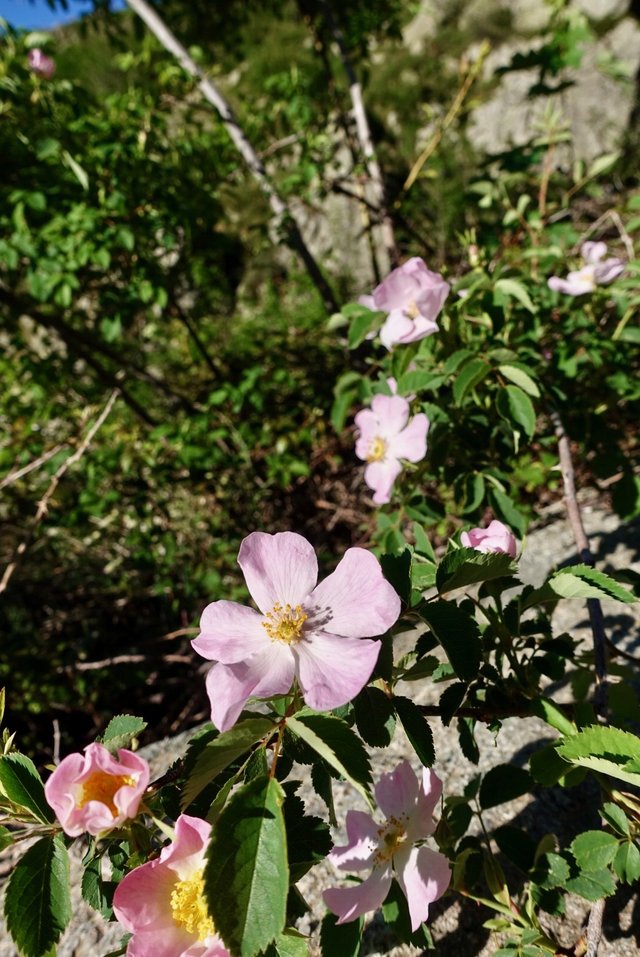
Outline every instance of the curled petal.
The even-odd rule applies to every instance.
[[[414,328],[414,322],[401,310],[394,310],[387,318],[380,329],[379,334],[381,342],[389,351],[396,344],[409,341]],[[435,329],[438,329],[434,322]]]
[[[238,562],[242,570],[250,593],[260,610],[265,614],[277,603],[295,606],[302,603],[316,585],[318,570],[317,561],[313,547],[304,537],[292,532],[273,533],[254,532],[244,539],[239,550]]]
[[[264,618],[251,608],[231,601],[220,600],[210,604],[204,609],[200,623],[201,632],[191,643],[194,650],[204,658],[229,664],[243,660],[263,650],[268,639],[262,624]]]
[[[605,243],[601,241],[598,242],[588,241],[583,243],[580,249],[580,254],[586,263],[591,265],[597,263],[606,255],[607,247]]]
[[[377,910],[383,903],[391,885],[391,873],[389,867],[374,869],[369,877],[361,884],[337,888],[330,888],[324,892],[323,898],[328,908],[339,917],[338,924],[354,920],[366,913]]]
[[[430,904],[441,897],[449,886],[451,874],[449,862],[442,854],[427,847],[412,847],[406,852],[399,852],[394,859],[398,881],[408,902],[412,931],[416,930],[428,917]]]
[[[365,639],[351,638],[316,632],[310,640],[301,642],[292,648],[297,661],[297,673],[305,702],[314,710],[324,711],[339,707],[352,700],[366,684],[376,663],[380,649],[380,642]]]
[[[294,676],[294,658],[288,646],[277,642],[269,643],[265,651],[255,655],[247,661],[226,665],[219,663],[214,665],[207,675],[206,687],[211,705],[211,721],[221,731],[226,731],[234,725],[249,698],[253,696],[260,697],[268,697],[275,694],[285,694],[290,690]]]
[[[597,284],[607,284],[611,282],[621,274],[625,268],[625,262],[616,258],[611,258],[595,266],[594,271],[594,277]]]
[[[360,870],[372,866],[374,856],[379,843],[378,826],[370,815],[361,811],[349,810],[346,817],[346,827],[348,843],[341,847],[334,847],[327,858],[336,866],[343,870]]]
[[[368,463],[364,472],[365,484],[374,492],[373,499],[375,504],[380,505],[388,503],[391,498],[391,493],[395,481],[402,471],[402,466],[396,458],[388,458],[384,460]]]

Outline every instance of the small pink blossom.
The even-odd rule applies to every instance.
[[[493,552],[507,554],[515,559],[517,552],[517,541],[509,528],[498,520],[492,520],[486,529],[477,527],[461,533],[460,540],[462,545],[486,553]]]
[[[607,251],[606,244],[602,242],[585,242],[582,246],[580,251],[585,264],[582,268],[576,271],[569,272],[566,279],[553,276],[548,279],[548,285],[550,289],[569,295],[576,296],[595,291],[597,286],[610,283],[622,273],[625,267],[624,261],[618,258],[610,258],[602,261]]]
[[[292,532],[269,534],[256,531],[242,541],[238,558],[249,592],[260,611],[224,599],[207,605],[201,619],[201,634],[191,643],[198,654],[216,662],[207,677],[207,690],[211,703],[213,724],[222,732],[233,726],[250,696],[265,698],[289,692],[296,678],[306,703],[315,710],[322,711],[339,707],[354,698],[368,681],[378,658],[380,641],[366,640],[383,634],[394,624],[400,613],[400,598],[384,577],[377,558],[362,548],[349,548],[333,573],[317,585],[318,563],[312,546],[304,537]]]
[[[366,812],[350,811],[346,815],[347,845],[333,849],[328,858],[338,869],[350,871],[372,868],[371,874],[360,884],[328,889],[323,895],[326,905],[339,917],[338,924],[348,922],[380,907],[385,899],[395,876],[408,902],[412,931],[428,918],[430,904],[442,896],[450,883],[450,866],[444,855],[425,846],[417,846],[434,831],[433,812],[443,786],[436,774],[425,768],[419,781],[406,759],[392,772],[381,775],[375,789],[376,802],[388,820],[381,826]]]
[[[126,875],[116,889],[113,901],[113,907],[116,918],[133,936],[129,941],[126,953],[127,957],[231,957],[216,931],[205,901],[203,875],[205,864],[205,854],[212,826],[201,819],[181,814],[176,823],[174,840],[162,850],[158,858],[136,868]]]
[[[355,415],[355,423],[358,429],[355,450],[357,456],[367,462],[364,477],[367,486],[374,490],[373,501],[377,504],[384,504],[390,501],[391,490],[396,479],[402,470],[401,459],[416,463],[426,456],[429,421],[425,413],[419,413],[409,420],[409,401],[405,398],[397,395],[387,396],[379,393],[373,397],[371,409],[363,409]]]
[[[387,312],[388,316],[381,328],[379,333],[382,344],[389,350],[396,344],[404,344],[417,341],[438,331],[436,319],[441,310],[450,288],[449,284],[438,274],[429,270],[421,258],[413,257],[390,273],[374,290],[372,294],[358,298],[361,304],[373,310]]]
[[[34,48],[28,51],[27,58],[28,64],[33,73],[46,79],[51,79],[55,73],[56,69],[55,61],[44,53],[40,48]]]
[[[121,826],[126,820],[136,817],[143,794],[149,782],[149,766],[143,758],[128,750],[120,749],[116,759],[102,744],[94,743],[86,747],[84,754],[74,753],[64,758],[51,775],[45,785],[46,799],[55,812],[66,835],[74,837],[86,832],[94,836]]]

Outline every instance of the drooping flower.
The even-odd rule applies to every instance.
[[[486,529],[477,527],[461,533],[460,540],[462,545],[486,553],[492,552],[509,554],[515,560],[517,552],[517,542],[511,530],[501,522],[493,519]]]
[[[250,696],[264,698],[289,692],[296,678],[306,703],[315,710],[324,711],[346,704],[366,685],[377,660],[381,642],[367,640],[384,634],[400,614],[400,601],[393,587],[384,579],[378,559],[362,548],[349,548],[333,573],[317,585],[318,563],[312,546],[304,537],[292,532],[269,534],[256,531],[243,540],[237,557],[250,594],[260,611],[227,600],[215,601],[206,607],[201,618],[201,634],[191,643],[198,654],[216,662],[208,674],[206,685],[211,704],[213,723],[221,732],[232,727]]]
[[[374,491],[373,500],[375,504],[384,504],[390,501],[391,490],[396,479],[402,470],[401,458],[414,463],[426,456],[429,421],[425,413],[419,413],[409,420],[409,401],[402,396],[378,394],[372,398],[371,409],[363,409],[355,415],[355,423],[358,429],[355,450],[357,456],[367,462],[364,477],[367,486]]]
[[[158,858],[136,868],[126,875],[116,889],[113,900],[113,907],[116,918],[133,936],[129,941],[126,953],[127,957],[231,957],[216,931],[205,901],[203,876],[206,850],[212,826],[201,819],[182,814],[177,820],[174,840],[162,850]]]
[[[585,242],[581,247],[580,252],[585,264],[582,268],[576,271],[569,272],[566,279],[554,276],[548,278],[548,285],[550,289],[569,295],[576,296],[595,291],[597,286],[610,283],[622,273],[625,267],[624,261],[615,257],[609,258],[602,261],[607,251],[605,242]]]
[[[56,69],[56,65],[54,60],[43,52],[40,48],[32,48],[27,55],[27,60],[29,67],[33,73],[46,79],[51,79],[55,73]]]
[[[417,779],[409,763],[405,759],[391,773],[382,774],[375,788],[375,796],[379,807],[386,816],[386,822],[381,826],[368,813],[350,810],[346,815],[347,845],[333,849],[328,858],[339,870],[358,871],[372,868],[371,874],[360,884],[326,890],[323,895],[325,903],[339,918],[338,923],[345,923],[381,907],[395,876],[408,902],[412,931],[428,918],[430,904],[442,896],[450,883],[450,866],[444,855],[420,844],[434,831],[432,814],[443,787],[435,772],[423,768],[421,780]]]
[[[87,746],[83,754],[74,752],[62,760],[45,784],[45,795],[66,834],[74,837],[86,832],[94,836],[120,826],[127,820],[136,816],[144,792],[149,782],[149,766],[143,758],[126,749],[119,749],[117,758],[113,757],[105,746],[99,743],[94,743]]]
[[[434,333],[438,330],[436,319],[441,310],[450,288],[449,284],[438,274],[428,269],[422,258],[413,257],[390,273],[374,290],[372,294],[360,297],[359,303],[373,310],[387,312],[388,316],[380,330],[380,340],[388,350],[396,344],[414,342]]]

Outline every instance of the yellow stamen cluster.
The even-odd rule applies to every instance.
[[[119,813],[114,802],[114,796],[121,787],[135,785],[135,780],[129,776],[114,775],[101,770],[93,772],[82,784],[82,791],[76,807],[82,808],[90,801],[98,801],[106,805],[114,816]]]
[[[308,617],[300,605],[296,605],[294,609],[288,602],[284,607],[279,603],[275,603],[271,611],[267,613],[262,624],[271,639],[283,642],[289,645],[301,641],[303,626]]]
[[[404,310],[405,315],[412,320],[415,320],[420,315],[420,311],[415,301],[412,301]]]
[[[381,461],[385,456],[387,449],[387,442],[382,438],[378,436],[372,441],[369,452],[367,456],[367,462],[371,463],[372,462]]]
[[[376,863],[381,863],[390,861],[394,855],[406,840],[407,836],[405,827],[403,823],[392,815],[388,820],[386,825],[378,829],[378,835],[380,839],[379,847],[374,859]]]
[[[172,891],[170,901],[173,920],[191,934],[197,935],[198,941],[202,942],[209,936],[215,933],[214,924],[208,913],[207,907],[204,897],[204,883],[202,874],[200,870],[190,878],[177,882]]]

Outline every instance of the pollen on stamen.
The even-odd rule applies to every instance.
[[[271,640],[284,642],[289,645],[299,642],[302,637],[303,626],[308,617],[299,604],[293,607],[288,603],[283,607],[280,603],[276,603],[270,612],[265,615],[265,619],[262,624]]]
[[[385,457],[387,449],[387,444],[386,440],[379,436],[376,436],[371,443],[369,451],[366,460],[368,463],[380,461]]]

